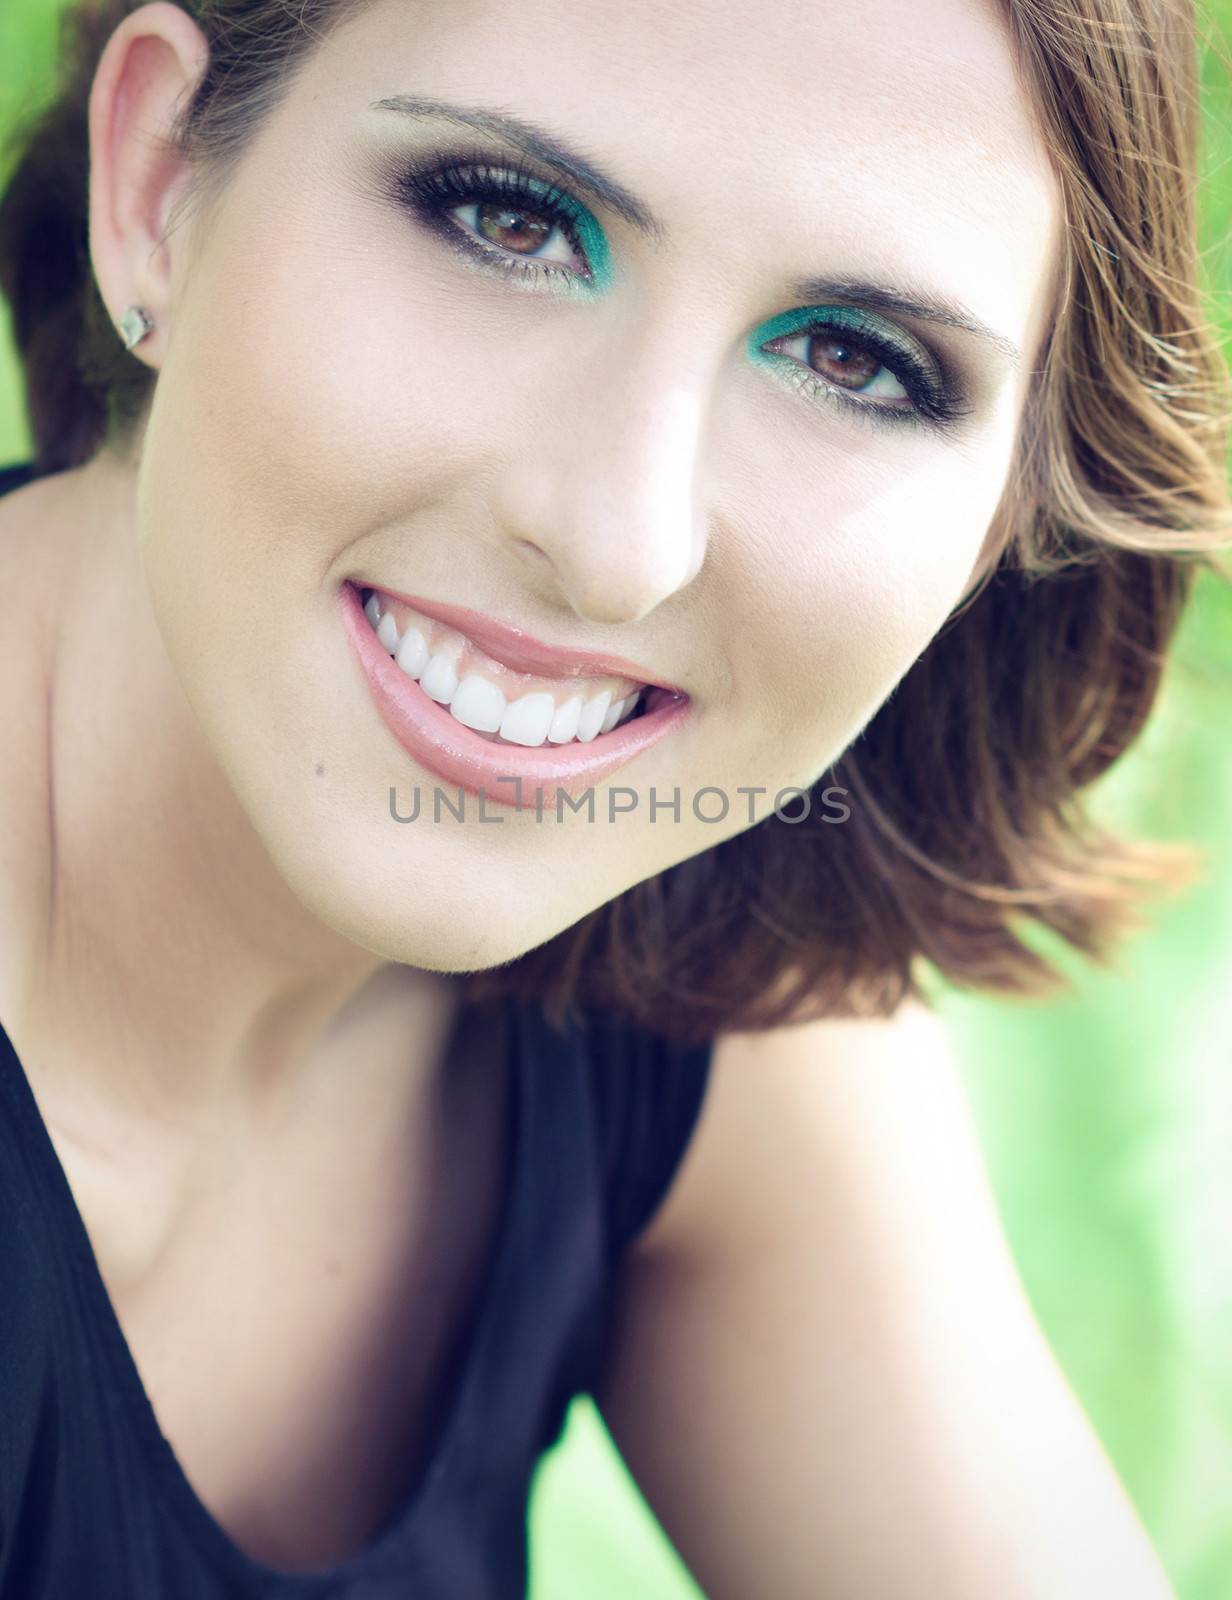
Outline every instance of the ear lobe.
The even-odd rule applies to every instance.
[[[186,164],[171,146],[170,137],[176,117],[190,100],[208,63],[208,45],[200,29],[182,9],[166,0],[156,0],[127,16],[109,38],[96,70],[88,107],[90,151],[89,229],[91,259],[102,299],[117,324],[125,308],[136,303],[148,309],[156,330],[132,353],[157,368],[173,299],[172,288],[179,267],[165,233],[175,204],[191,178]]]

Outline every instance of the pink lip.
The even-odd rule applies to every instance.
[[[427,600],[381,587],[378,592],[462,633],[494,660],[518,672],[559,677],[599,677],[608,675],[631,678],[639,683],[658,686],[677,694],[684,693],[675,686],[663,682],[638,664],[617,656],[582,650],[564,650],[539,641],[522,630],[467,608]]]
[[[589,743],[527,747],[489,742],[459,723],[444,706],[432,700],[393,660],[378,640],[363,611],[358,587],[346,581],[339,590],[343,621],[381,717],[392,734],[414,759],[446,782],[498,805],[555,813],[560,792],[575,800],[579,791],[600,782],[678,727],[691,709],[691,700],[674,692],[662,704]],[[419,601],[383,590],[435,619],[460,628],[485,649],[489,646],[459,619],[473,615],[459,608],[423,606]],[[640,669],[611,657],[593,657],[603,670],[638,678]],[[581,658],[576,654],[565,658],[575,663]],[[496,659],[506,659],[503,647]]]

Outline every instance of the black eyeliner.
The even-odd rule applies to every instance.
[[[391,154],[383,158],[381,172],[384,193],[463,258],[513,277],[552,281],[594,292],[598,283],[611,281],[612,272],[606,240],[590,212],[562,188],[512,157],[495,157],[487,150],[473,148],[428,152],[419,160]],[[851,305],[802,307],[774,318],[758,342],[750,335],[749,354],[758,361],[792,362],[792,358],[763,350],[763,344],[777,339],[830,332],[843,335],[869,352],[904,385],[909,404],[897,405],[865,400],[809,367],[796,363],[800,378],[791,380],[812,398],[820,394],[855,417],[888,427],[927,426],[948,435],[972,412],[964,388],[941,357],[923,360],[905,338],[901,343],[884,330],[880,318]],[[463,204],[512,204],[553,224],[587,265],[581,272],[554,262],[525,257],[481,241],[446,215]],[[597,272],[593,255],[601,257]]]

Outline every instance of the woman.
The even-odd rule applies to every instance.
[[[998,1227],[948,1043],[926,1004],[922,968],[1009,993],[1047,980],[1021,918],[1102,950],[1159,863],[1085,832],[1074,796],[1133,740],[1195,569],[1229,533],[1218,352],[1197,305],[1193,232],[1193,18],[1181,3],[863,5],[774,8],[361,0],[80,0],[57,104],[31,130],[0,212],[0,272],[25,366],[36,453],[0,507],[5,758],[0,984],[5,1051],[0,1596],[511,1596],[523,1593],[527,1480],[575,1392],[593,1390],[632,1470],[708,1596],[1162,1597],[1168,1580],[1032,1318]]]

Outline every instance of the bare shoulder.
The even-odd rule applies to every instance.
[[[817,1595],[826,1594],[969,1600],[1089,1600],[1171,1600],[1167,1577],[1038,1324],[1003,1233],[958,1061],[943,1020],[916,1004],[884,1022],[836,1021],[717,1041],[708,1091],[690,1144],[659,1212],[621,1265],[608,1352],[595,1396],[618,1448],[675,1546],[711,1600]]]
[[[958,1140],[970,1146],[973,1134],[956,1052],[947,1022],[921,1001],[906,1001],[891,1018],[828,1019],[755,1033],[724,1033],[714,1043],[710,1079],[695,1132],[667,1196],[634,1247],[637,1253],[721,1248],[727,1253],[756,1245],[758,1231],[775,1215],[785,1223],[834,1186],[846,1164],[858,1159],[867,1177],[878,1152],[887,1163],[900,1165],[913,1149],[917,1166],[926,1145],[937,1158]]]
[[[54,515],[54,509],[63,492],[62,473],[38,478],[0,495],[0,569],[7,573],[17,565],[36,559],[47,542],[39,538],[39,532],[47,517]]]
[[[57,509],[62,489],[58,478],[40,479],[0,497],[0,1014],[11,1005],[20,980],[20,957],[35,909],[46,901],[47,715],[46,655],[42,647],[58,593],[55,568]]]
[[[0,684],[5,715],[2,723],[7,747],[10,732],[28,723],[28,687],[38,667],[38,659],[30,644],[40,633],[55,599],[55,555],[62,542],[58,536],[63,494],[62,474],[25,484],[0,496],[0,664],[4,669]]]

